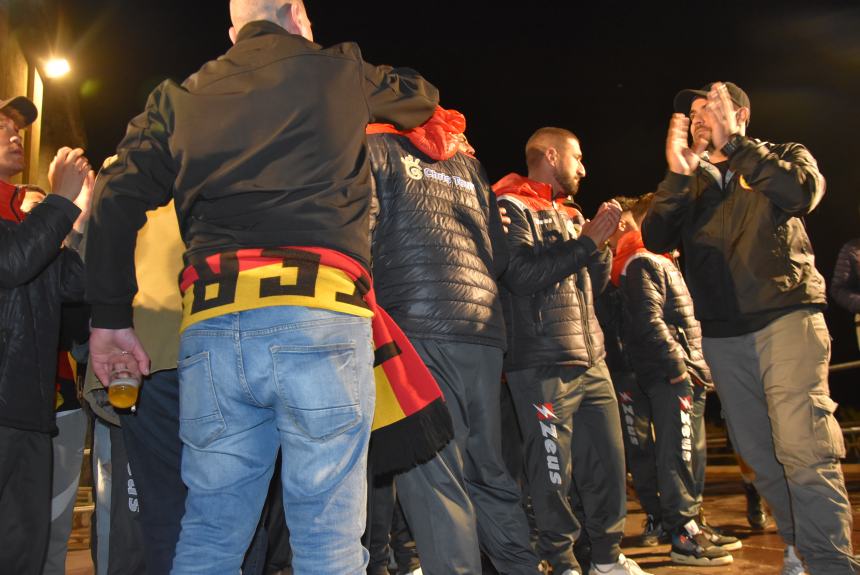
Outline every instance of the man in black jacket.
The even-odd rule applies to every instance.
[[[57,431],[55,420],[55,382],[60,331],[60,308],[63,301],[83,300],[84,274],[81,259],[74,250],[64,248],[63,243],[75,243],[70,232],[79,231],[86,218],[88,193],[81,194],[83,182],[91,184],[93,175],[81,149],[61,148],[51,165],[49,176],[52,193],[25,217],[21,209],[25,188],[11,184],[11,179],[24,169],[24,155],[20,132],[37,118],[36,106],[25,97],[0,101],[0,542],[0,568],[5,572],[27,575],[41,575],[47,547],[51,517],[52,437]]]
[[[624,457],[618,407],[604,358],[603,337],[593,310],[593,293],[600,293],[608,282],[611,252],[604,244],[617,227],[621,208],[614,202],[603,204],[594,219],[586,223],[579,210],[561,203],[575,194],[585,173],[579,139],[570,131],[558,128],[540,128],[526,144],[527,178],[512,173],[495,184],[494,190],[511,220],[508,233],[509,265],[503,279],[503,302],[509,345],[504,367],[523,435],[529,489],[539,531],[538,554],[551,563],[555,573],[569,575],[581,572],[572,550],[580,529],[567,494],[575,488],[584,507],[585,525],[592,547],[591,573],[642,574],[641,568],[620,552],[626,508]]]
[[[669,172],[656,191],[653,204],[643,223],[643,237],[646,248],[660,254],[681,246],[688,283],[703,332],[703,350],[714,377],[734,447],[756,472],[755,486],[770,506],[786,546],[783,574],[804,572],[795,545],[813,573],[855,573],[860,566],[851,549],[852,517],[839,460],[846,452],[827,382],[831,340],[822,313],[825,302],[825,284],[814,264],[814,256],[802,219],[818,205],[826,187],[812,155],[800,143],[775,144],[746,137],[751,108],[748,95],[735,84],[715,82],[699,90],[683,90],[676,95],[666,145]],[[688,128],[695,148],[688,147]]]
[[[284,503],[297,572],[359,575],[367,565],[367,552],[359,545],[365,522],[367,448],[375,402],[371,322],[373,302],[369,297],[369,222],[371,183],[364,131],[368,122],[383,121],[411,129],[429,118],[438,101],[438,91],[413,70],[367,65],[355,44],[346,43],[327,48],[314,44],[310,21],[301,0],[232,0],[230,4],[232,48],[179,85],[168,80],[153,90],[144,112],[131,121],[115,162],[101,171],[87,247],[88,296],[92,303],[91,365],[102,383],[107,385],[111,364],[126,364],[146,375],[150,362],[132,327],[132,302],[135,294],[134,243],[147,211],[174,199],[187,252],[180,284],[184,307],[179,359],[182,478],[189,492],[171,573],[237,573],[261,512],[280,446]]]
[[[402,133],[386,133],[375,125],[369,131],[383,132],[368,136],[379,213],[373,233],[373,268],[379,302],[404,330],[441,387],[454,422],[455,438],[437,457],[395,478],[404,511],[415,537],[424,573],[450,575],[480,573],[480,547],[501,574],[538,574],[538,558],[530,547],[527,520],[520,504],[521,492],[505,469],[501,456],[500,386],[503,352],[506,346],[504,320],[496,280],[507,265],[506,241],[495,198],[481,166],[465,139],[465,119],[459,112],[438,108],[432,118],[417,129]]]

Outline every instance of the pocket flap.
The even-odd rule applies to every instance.
[[[839,404],[835,402],[828,396],[823,394],[810,394],[810,397],[814,406],[830,414],[834,414]]]

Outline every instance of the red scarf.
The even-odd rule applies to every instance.
[[[362,315],[372,312],[372,328],[375,353],[374,368],[377,396],[370,450],[370,466],[374,475],[402,471],[431,458],[453,437],[453,424],[441,391],[431,373],[397,324],[377,303],[371,277],[361,264],[340,252],[318,247],[291,247],[281,248],[287,256],[272,257],[264,256],[261,249],[246,249],[209,256],[185,269],[180,277],[180,288],[185,296],[186,315],[194,305],[196,295],[205,293],[205,284],[219,281],[221,277],[229,281],[240,273],[277,264],[282,267],[300,266],[311,262],[321,270],[330,269],[338,270],[347,276],[354,286],[353,295],[337,294],[337,311]],[[333,290],[318,289],[326,280],[327,275],[321,272],[311,286],[306,301],[297,301],[291,304],[332,309],[336,306],[323,295]],[[211,308],[208,317],[230,312],[238,301],[241,309],[253,309],[266,303],[266,296],[243,302],[235,295]],[[276,301],[276,297],[269,297],[269,305],[285,305]],[[225,261],[234,262],[226,266]]]

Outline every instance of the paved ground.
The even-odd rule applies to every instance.
[[[781,568],[783,545],[772,524],[763,532],[752,532],[745,521],[745,499],[740,489],[739,475],[735,467],[709,466],[705,503],[708,520],[711,524],[721,527],[742,539],[744,548],[733,553],[735,561],[730,565],[719,567],[692,567],[671,565],[668,557],[669,545],[652,548],[634,547],[636,536],[640,533],[644,516],[637,502],[629,502],[624,552],[638,562],[645,570],[657,575],[690,575],[704,573],[715,575],[769,575],[779,573]],[[854,548],[860,548],[860,529],[858,521],[860,510],[860,466],[846,466],[846,474],[849,479],[849,490],[854,510]],[[91,575],[93,571],[88,549],[70,551],[67,566],[67,575]]]

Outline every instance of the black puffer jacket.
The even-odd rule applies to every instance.
[[[372,266],[377,300],[409,337],[475,343],[504,349],[506,343],[503,317],[496,278],[504,269],[507,260],[506,245],[496,202],[479,161],[460,152],[447,159],[435,160],[417,148],[406,136],[395,134],[376,134],[367,136],[378,207],[372,242]]]
[[[60,247],[80,211],[74,204],[59,196],[49,196],[20,223],[0,219],[0,425],[21,429],[52,433],[56,431],[54,407],[58,344],[60,332],[61,301],[82,301],[84,294],[84,269],[80,258],[74,251]]]
[[[856,238],[844,244],[840,250],[834,270],[831,283],[831,293],[834,299],[841,307],[855,314],[860,314],[860,238]]]
[[[623,338],[635,372],[643,385],[653,382],[668,382],[689,372],[705,384],[711,383],[711,375],[702,352],[700,323],[694,317],[693,303],[681,273],[671,259],[643,250],[630,254],[625,261],[615,262],[621,265],[620,287],[624,302],[625,316]],[[634,233],[638,239],[639,232],[629,232],[628,236]]]
[[[577,365],[590,367],[605,358],[603,335],[594,312],[593,293],[601,293],[608,281],[611,262],[611,250],[599,251],[589,238],[578,237],[578,227],[583,221],[577,210],[552,203],[550,186],[511,173],[494,185],[500,206],[504,207],[512,221],[507,235],[510,259],[507,271],[503,277],[503,301],[509,341],[509,350],[505,360],[505,369],[509,371],[548,365]]]
[[[812,155],[801,144],[774,144],[745,138],[729,162],[729,171],[725,180],[717,168],[704,161],[692,176],[669,173],[659,186],[642,227],[645,246],[654,253],[667,253],[680,246],[684,259],[688,284],[705,337],[730,337],[757,331],[781,315],[802,307],[826,305],[825,282],[815,267],[814,254],[801,217],[811,212],[824,196],[825,182]]]
[[[625,315],[623,296],[620,289],[610,283],[599,297],[595,297],[595,312],[604,337],[605,357],[606,365],[612,374],[633,371],[628,351],[622,338],[625,322],[629,320]]]

